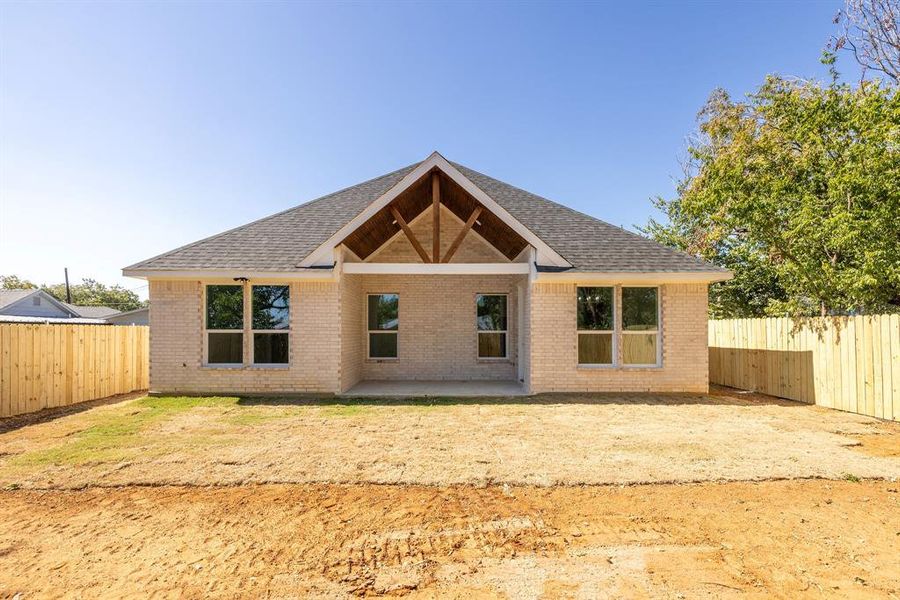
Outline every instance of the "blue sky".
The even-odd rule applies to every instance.
[[[142,281],[120,277],[122,266],[426,158],[433,149],[450,159],[629,229],[653,215],[650,197],[672,195],[688,135],[696,129],[695,113],[716,86],[740,96],[754,89],[768,73],[823,78],[826,72],[818,61],[840,2],[654,3],[478,3],[326,4],[304,3],[30,3],[0,3],[0,274],[16,274],[41,282],[61,281],[64,265],[74,279],[89,277],[146,292]],[[838,65],[849,73],[855,66],[844,56]]]

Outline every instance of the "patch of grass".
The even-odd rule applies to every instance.
[[[237,406],[240,400],[238,397],[174,397],[163,396],[159,397],[145,397],[135,403],[139,406],[163,410],[170,410],[179,412],[193,408],[202,407],[224,408]]]
[[[98,422],[62,441],[60,445],[24,453],[10,461],[11,465],[38,466],[43,465],[75,465],[123,460],[132,454],[128,450],[133,448],[137,432],[151,420],[156,420],[148,409],[135,413],[127,414],[115,413],[106,415]]]
[[[843,479],[854,483],[858,483],[862,480],[857,476],[851,473],[847,473],[843,475]]]
[[[101,463],[120,462],[138,455],[149,441],[140,434],[147,428],[183,412],[200,407],[228,407],[237,405],[238,398],[216,397],[146,397],[124,406],[117,410],[98,412],[90,418],[91,424],[81,431],[62,440],[60,445],[24,453],[9,461],[10,465],[34,466],[49,465],[80,465]]]

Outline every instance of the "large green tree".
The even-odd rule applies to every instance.
[[[900,99],[896,87],[873,79],[854,86],[839,83],[835,71],[829,84],[771,76],[744,101],[735,101],[722,89],[713,93],[699,116],[699,133],[688,146],[689,166],[674,198],[654,201],[667,218],[663,223],[652,218],[644,230],[659,241],[703,257],[734,271],[735,280],[714,286],[711,296],[712,316],[807,315],[900,310]]]

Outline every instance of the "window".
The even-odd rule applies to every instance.
[[[653,366],[658,365],[659,329],[658,287],[624,287],[622,291],[622,347],[623,364],[628,365],[634,365]]]
[[[33,306],[40,306],[41,304],[41,299],[39,296],[35,296],[32,298],[32,302]]]
[[[396,359],[398,355],[399,299],[398,294],[369,294],[368,299],[368,357],[375,359]]]
[[[610,287],[577,287],[577,339],[578,365],[612,365],[614,361],[614,289]]]
[[[252,285],[251,304],[253,348],[253,364],[287,364],[289,360],[289,331],[290,326],[289,301],[289,286],[285,285]]]
[[[507,357],[507,295],[496,295],[478,294],[476,298],[476,318],[478,358],[494,359]]]
[[[243,287],[239,285],[207,285],[206,290],[206,308],[207,364],[243,364]]]

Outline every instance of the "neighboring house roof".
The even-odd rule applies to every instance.
[[[134,271],[222,270],[239,269],[270,271],[301,271],[298,265],[343,227],[420,165],[416,163],[401,169],[251,223],[184,246],[125,268]],[[681,272],[726,273],[721,268],[633,233],[455,163],[450,163],[484,193],[573,266],[566,271],[603,272]]]
[[[118,313],[105,317],[105,321],[110,324],[117,324],[121,325],[126,324],[149,324],[149,306],[137,309]]]
[[[72,317],[82,316],[72,306],[58,300],[44,290],[36,289],[24,289],[4,290],[0,291],[0,311],[8,315],[33,316],[40,318],[58,318],[57,315],[35,315],[34,310],[42,311],[43,309],[37,307],[33,308],[26,300],[35,296],[39,297],[44,307],[52,307],[65,315]]]
[[[135,315],[139,315],[143,313],[149,313],[149,306],[144,307],[128,311],[118,312],[108,316],[111,317],[122,317]]]
[[[37,289],[16,289],[8,290],[4,289],[0,291],[0,309],[1,309],[40,291]]]
[[[83,318],[90,318],[101,319],[121,312],[116,309],[104,306],[81,306],[61,302]]]
[[[15,289],[13,290],[0,290],[0,311],[32,296],[38,295],[44,300],[59,308],[62,312],[70,314],[72,318],[100,319],[118,313],[117,309],[104,306],[79,306],[60,301],[42,289]],[[49,318],[25,314],[14,316],[33,317],[43,321]],[[18,310],[10,307],[9,311]]]

